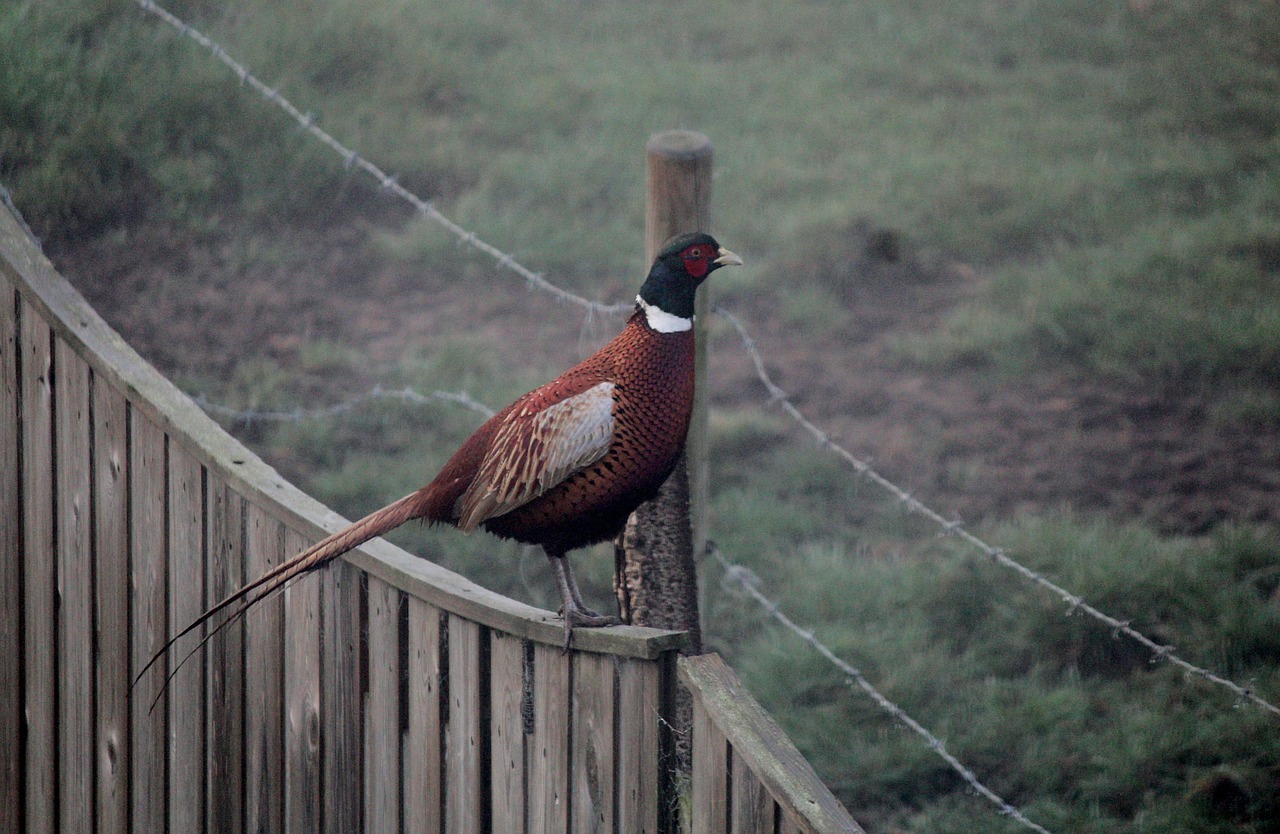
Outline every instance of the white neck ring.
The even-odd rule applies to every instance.
[[[652,329],[658,332],[665,333],[681,332],[690,330],[693,325],[693,317],[683,318],[667,312],[656,306],[647,303],[638,295],[636,300],[645,314],[647,322]]]

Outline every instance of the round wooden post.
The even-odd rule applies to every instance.
[[[701,654],[701,634],[698,607],[695,554],[706,547],[705,510],[708,484],[706,445],[706,349],[704,327],[709,305],[710,281],[700,289],[696,304],[697,373],[694,412],[685,454],[657,497],[637,510],[628,522],[617,550],[615,584],[623,617],[633,624],[688,631],[690,638],[687,654]],[[651,262],[662,245],[673,235],[708,229],[711,190],[712,148],[707,136],[689,131],[672,131],[654,135],[646,145],[648,178],[646,225],[646,262]]]

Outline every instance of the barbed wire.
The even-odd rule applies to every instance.
[[[468,393],[436,390],[423,394],[409,387],[398,389],[385,389],[376,384],[370,391],[333,405],[312,409],[273,410],[239,409],[212,402],[203,394],[194,395],[193,400],[207,413],[223,417],[236,423],[247,424],[266,422],[299,423],[310,420],[324,419],[348,413],[370,402],[392,400],[421,405],[443,402],[457,404],[480,414],[487,419],[495,415],[494,410],[473,398]]]
[[[966,529],[959,519],[948,519],[876,471],[872,466],[837,443],[803,414],[771,377],[756,343],[739,319],[720,305],[713,305],[713,310],[734,328],[754,365],[757,376],[769,394],[769,399],[816,440],[818,445],[840,458],[861,477],[888,492],[910,513],[919,515],[935,523],[944,535],[957,537],[986,555],[996,563],[1015,572],[1027,580],[1059,597],[1069,605],[1069,612],[1079,611],[1107,625],[1116,636],[1123,634],[1147,648],[1152,654],[1151,662],[1167,661],[1188,673],[1229,690],[1241,701],[1248,701],[1280,717],[1280,708],[1259,696],[1255,692],[1209,670],[1195,665],[1177,655],[1173,646],[1158,643],[1133,627],[1130,621],[1117,619],[1088,604],[1082,597],[1069,591],[1011,557],[1003,548],[995,547]]]
[[[972,789],[996,805],[1000,813],[1041,834],[1050,834],[1046,829],[1029,819],[979,780],[975,774],[946,749],[944,743],[899,706],[884,695],[855,667],[845,661],[817,638],[813,630],[800,627],[784,613],[778,603],[769,599],[759,588],[760,578],[748,568],[733,563],[726,558],[714,543],[708,542],[707,551],[724,569],[726,579],[735,582],[759,603],[773,619],[806,642],[844,674],[849,685],[862,690],[880,707],[925,740],[929,747],[963,778]]]
[[[202,46],[235,73],[241,84],[249,86],[296,121],[302,129],[330,148],[341,157],[347,169],[364,171],[376,181],[381,188],[410,204],[420,216],[443,227],[461,243],[493,258],[499,268],[504,268],[520,276],[531,286],[553,296],[559,300],[582,307],[588,312],[612,315],[630,312],[633,307],[631,303],[606,304],[589,300],[549,282],[543,273],[532,270],[518,262],[512,255],[489,243],[440,212],[431,202],[417,195],[399,183],[396,178],[346,145],[318,126],[314,114],[302,111],[272,87],[263,82],[215,41],[151,0],[136,0],[141,9],[165,22],[183,36]]]

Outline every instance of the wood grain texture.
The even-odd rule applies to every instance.
[[[693,822],[693,834],[725,834],[728,830],[728,793],[729,789],[728,744],[723,734],[695,696],[692,733],[691,794],[691,815]]]
[[[408,597],[408,626],[407,727],[404,742],[404,827],[406,834],[440,834],[443,828],[442,759],[443,744],[441,674],[441,611],[413,597]]]
[[[128,404],[122,395],[104,384],[93,385],[93,482],[95,533],[95,582],[97,633],[96,690],[97,825],[100,831],[123,831],[127,830],[129,785],[128,700],[131,680],[129,650],[128,451]]]
[[[216,635],[207,646],[208,666],[206,703],[207,773],[206,830],[237,834],[244,831],[244,632],[242,626],[230,626]],[[248,504],[215,472],[210,471],[206,488],[208,511],[207,580],[208,600],[219,601],[243,584],[246,541],[245,517]]]
[[[283,701],[282,658],[283,610],[282,601],[277,595],[252,608],[245,618],[246,693],[245,698],[245,738],[246,830],[275,832],[283,829],[284,764],[283,757]],[[285,559],[282,524],[265,510],[250,503],[247,522],[248,542],[246,569],[249,576],[259,576]]]
[[[570,747],[570,658],[560,648],[538,644],[534,648],[533,677],[533,694],[534,729],[530,744],[529,813],[529,834],[565,834],[568,830],[570,791],[569,753]]]
[[[141,669],[164,643],[168,633],[167,472],[167,436],[157,425],[135,413],[131,420],[129,467],[130,476],[131,608],[133,622],[132,668]],[[167,740],[168,694],[160,694],[152,709],[152,704],[169,672],[170,663],[160,661],[136,686],[131,701],[132,743],[131,829],[139,834],[167,830]]]
[[[169,582],[169,631],[171,636],[199,616],[205,606],[204,584],[206,531],[203,466],[171,441],[169,448],[168,498],[170,555]],[[169,684],[169,781],[169,825],[173,831],[198,831],[203,823],[205,791],[205,738],[204,734],[205,654],[201,650],[178,673]],[[196,645],[204,631],[200,628],[194,635],[179,643],[179,647]],[[186,655],[180,647],[177,660]]]
[[[94,676],[92,651],[94,646],[90,431],[90,374],[88,366],[61,340],[55,342],[55,453],[59,626],[59,825],[64,830],[90,830],[93,824],[94,750]]]
[[[492,819],[504,821],[504,830],[514,834],[524,834],[527,823],[526,815],[527,751],[524,715],[525,641],[512,636],[494,632],[491,639],[490,653],[491,754],[490,780],[492,785]]]
[[[752,772],[740,753],[735,750],[731,753],[730,830],[731,834],[774,834],[774,810],[776,806],[760,781]]]
[[[623,829],[634,834],[657,834],[659,827],[660,727],[661,713],[661,664],[631,660],[620,660],[617,665],[618,687],[618,741],[617,745],[618,799],[618,819]]]
[[[445,785],[446,830],[451,834],[477,834],[481,831],[488,798],[484,781],[488,773],[488,692],[488,632],[481,625],[451,616],[448,621],[449,707],[446,738]]]
[[[27,831],[36,834],[57,830],[57,741],[56,736],[57,686],[56,646],[57,642],[56,559],[54,533],[53,359],[49,327],[27,303],[20,305],[20,329],[22,413],[22,460],[24,580],[24,652],[27,774],[25,795]]]
[[[400,799],[401,773],[400,738],[400,593],[386,582],[370,577],[367,586],[369,683],[365,711],[365,831],[399,831],[401,806]]]
[[[614,679],[615,674],[613,657],[582,652],[573,654],[572,729],[572,759],[573,773],[571,829],[576,834],[608,834],[615,830],[616,770]]]
[[[285,659],[284,682],[285,714],[285,775],[284,814],[285,831],[309,834],[319,831],[321,822],[321,773],[320,692],[321,662],[320,577],[310,576],[290,584],[284,592],[285,626]],[[292,530],[285,530],[284,553],[289,554],[301,552],[310,541]]]
[[[710,768],[719,754],[719,736],[725,737],[750,771],[782,808],[785,816],[793,818],[802,832],[861,834],[862,830],[816,774],[777,725],[758,704],[718,654],[711,653],[692,658],[679,658],[679,679],[693,694],[695,706],[694,805],[698,805],[699,788],[698,763]],[[699,732],[712,739],[712,750],[706,756],[697,750]],[[712,790],[714,786],[710,784],[702,790]]]
[[[322,651],[322,692],[321,711],[324,746],[322,768],[322,788],[324,792],[324,830],[333,834],[347,834],[362,830],[363,768],[363,717],[362,700],[364,688],[362,640],[363,627],[360,598],[362,581],[359,572],[346,562],[339,560],[321,573],[324,640]]]
[[[18,298],[11,283],[0,275],[0,611],[6,612],[0,618],[0,656],[12,659],[0,666],[0,750],[12,751],[0,759],[0,831],[22,831],[24,750],[21,736],[24,716],[23,643],[23,576],[21,472],[20,467],[22,435],[19,377]]]

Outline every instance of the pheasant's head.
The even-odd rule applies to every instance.
[[[654,329],[666,331],[690,329],[694,314],[694,301],[697,287],[715,270],[723,266],[743,264],[742,259],[718,244],[712,236],[700,232],[676,236],[666,243],[655,259],[648,276],[640,291],[638,299]]]

